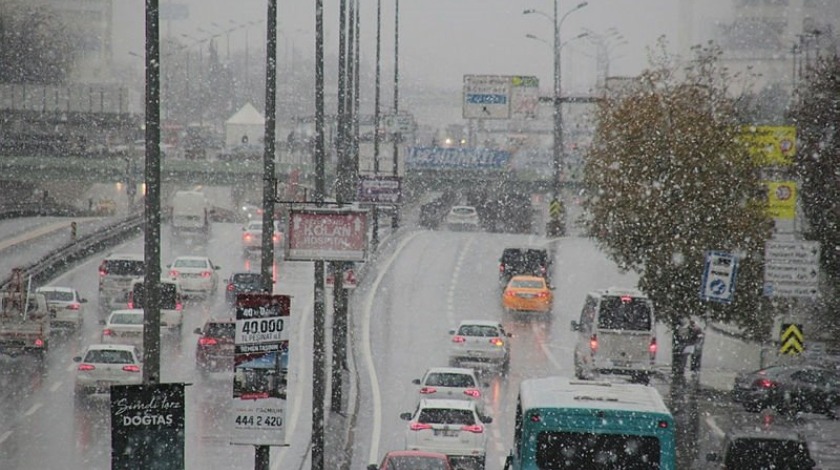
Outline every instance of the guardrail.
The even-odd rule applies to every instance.
[[[41,286],[70,268],[76,263],[124,242],[129,238],[140,235],[144,222],[144,214],[140,212],[131,215],[111,225],[102,228],[61,247],[32,264],[20,268],[25,280],[31,278],[33,286]],[[11,273],[0,284],[0,289],[5,289],[11,281]]]

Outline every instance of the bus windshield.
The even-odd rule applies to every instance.
[[[545,470],[600,469],[623,470],[660,469],[660,451],[659,438],[652,436],[566,432],[540,432],[537,438],[536,461],[539,469]]]

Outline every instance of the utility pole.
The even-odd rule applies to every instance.
[[[325,386],[325,322],[324,261],[315,261],[313,328],[313,379],[311,448],[311,470],[324,470],[324,438],[325,424],[324,420]],[[324,49],[323,0],[315,0],[316,17],[315,22],[315,125],[316,129],[315,142],[315,165],[316,175],[314,199],[317,205],[323,205],[325,197],[324,85]]]
[[[394,65],[394,91],[393,100],[394,119],[397,120],[397,116],[399,112],[399,0],[395,0],[395,41],[394,46],[395,50]],[[401,137],[399,132],[393,133],[393,176],[398,177],[399,152],[398,154]],[[396,230],[399,226],[399,206],[396,206],[394,212],[392,220],[392,229]]]
[[[161,190],[160,161],[160,62],[159,39],[159,7],[158,0],[146,0],[146,42],[145,59],[146,63],[145,114],[145,169],[146,191],[144,206],[144,255],[145,269],[144,288],[146,300],[144,304],[144,324],[143,337],[145,348],[143,374],[143,384],[148,385],[160,384],[160,283],[161,273],[160,250],[160,200]]]
[[[374,171],[374,176],[379,176],[380,131],[381,121],[380,107],[381,75],[381,0],[377,0],[377,13],[375,55],[375,81],[374,126],[374,152],[373,159]],[[378,249],[379,240],[378,207],[374,204],[372,210],[372,232],[371,249],[374,253]]]

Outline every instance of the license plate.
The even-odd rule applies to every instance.
[[[527,298],[529,299],[534,297],[534,294],[524,293],[519,293],[518,296],[522,298]]]
[[[446,437],[458,437],[460,431],[456,430],[441,429],[437,429],[433,431],[435,436]]]

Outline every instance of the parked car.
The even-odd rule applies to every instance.
[[[380,465],[372,464],[367,467],[367,470],[454,470],[450,464],[447,455],[437,452],[400,450],[388,452],[383,458]]]
[[[731,394],[734,402],[742,404],[745,410],[755,412],[768,408],[783,412],[803,412],[821,413],[833,418],[840,418],[840,373],[832,369],[802,365],[779,365],[739,374],[736,377]]]
[[[132,385],[141,383],[143,378],[141,356],[137,347],[132,345],[114,344],[94,344],[87,347],[83,355],[72,358],[78,363],[75,380],[75,393],[78,398],[83,398],[90,395],[99,394],[109,395],[111,385]]]
[[[499,260],[499,280],[501,288],[507,286],[510,281],[514,276],[521,275],[537,276],[545,279],[547,284],[551,286],[551,278],[552,256],[548,249],[536,247],[509,247],[504,249]]]
[[[485,469],[486,449],[488,434],[485,424],[492,423],[492,418],[481,414],[477,409],[474,402],[462,400],[426,399],[420,401],[413,413],[402,413],[401,419],[409,421],[405,436],[405,450],[437,452],[446,454],[453,463],[466,461],[474,464],[477,469],[481,470]]]
[[[449,352],[449,365],[453,367],[500,368],[502,372],[508,372],[510,360],[510,345],[507,339],[512,336],[507,333],[500,322],[488,320],[463,320],[456,329],[450,330],[451,337]]]
[[[245,271],[232,273],[230,277],[226,281],[225,300],[229,305],[233,305],[236,300],[236,296],[241,293],[255,293],[262,292],[262,277],[261,273]]]
[[[513,277],[507,285],[502,294],[502,305],[506,311],[528,311],[546,313],[550,313],[553,306],[553,293],[543,277],[518,275]]]
[[[44,294],[51,317],[50,322],[52,329],[69,328],[75,330],[79,330],[83,322],[86,315],[85,303],[87,303],[87,299],[81,297],[79,293],[76,289],[70,287],[50,286],[37,288],[35,292]]]
[[[233,371],[235,331],[235,321],[231,318],[208,319],[202,327],[195,330],[195,334],[200,335],[197,341],[195,357],[197,369],[201,372]]]

